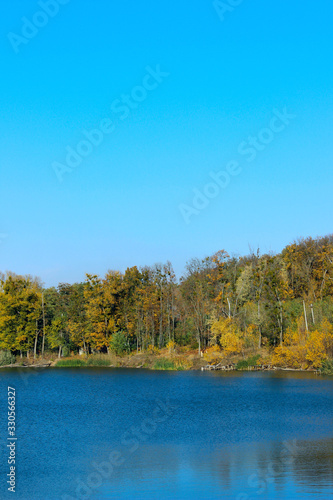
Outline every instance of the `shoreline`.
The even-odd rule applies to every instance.
[[[293,366],[280,364],[273,364],[270,354],[267,350],[255,353],[250,351],[244,352],[242,356],[237,355],[213,356],[209,352],[199,354],[197,350],[183,348],[183,351],[173,351],[165,348],[158,353],[146,351],[133,352],[121,355],[113,353],[93,353],[86,355],[71,354],[60,358],[56,355],[47,353],[42,357],[17,357],[16,360],[12,359],[12,364],[1,365],[0,368],[13,368],[24,371],[30,368],[40,369],[51,368],[83,368],[87,367],[102,368],[112,368],[145,369],[155,371],[186,371],[255,372],[269,372],[310,373],[318,375],[329,376],[333,375],[332,369],[326,370],[324,366],[316,367],[306,364]]]
[[[122,365],[120,366],[113,365],[105,366],[95,365],[61,366],[57,366],[57,360],[56,362],[23,364],[25,365],[16,364],[0,366],[0,369],[26,369],[55,368],[59,369],[66,368],[73,368],[77,369],[88,368],[132,369],[140,370],[144,369],[152,371],[209,371],[232,372],[278,372],[280,371],[287,372],[310,373],[318,375],[322,375],[319,370],[311,369],[303,369],[284,367],[279,367],[273,366],[269,368],[254,367],[256,366],[240,369],[223,367],[217,368],[213,365],[208,365],[200,367],[194,367],[181,369],[159,368],[155,368],[141,365],[137,366]]]

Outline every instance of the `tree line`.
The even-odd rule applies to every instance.
[[[18,355],[36,356],[55,351],[59,356],[71,353],[153,351],[169,345],[188,346],[194,349],[235,354],[263,348],[273,349],[278,363],[288,360],[289,364],[315,363],[333,355],[333,234],[325,237],[301,239],[287,246],[278,254],[260,254],[259,250],[246,256],[231,256],[223,250],[203,259],[192,258],[186,265],[184,275],[177,281],[171,262],[139,268],[134,266],[124,272],[108,271],[104,277],[88,274],[84,282],[72,284],[61,283],[56,287],[44,288],[40,279],[8,272],[0,275],[0,349]],[[310,353],[317,343],[316,353]]]

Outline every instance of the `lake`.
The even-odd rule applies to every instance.
[[[1,429],[1,498],[14,498],[18,500],[129,499],[230,499],[236,500],[267,499],[327,499],[333,496],[333,379],[310,374],[283,372],[177,372],[119,369],[54,369],[8,369],[0,371]],[[7,392],[7,385],[16,388],[17,422],[16,463],[16,495],[7,491]]]

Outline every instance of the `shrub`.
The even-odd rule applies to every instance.
[[[16,362],[16,357],[13,355],[12,355],[10,351],[0,351],[0,366],[4,366],[8,365],[13,364]]]
[[[62,356],[64,357],[68,357],[70,355],[70,351],[68,347],[67,346],[63,346],[62,349]]]
[[[245,360],[241,360],[237,362],[236,367],[235,365],[236,370],[243,370],[248,368],[249,367],[253,366],[257,366],[258,362],[260,358],[260,355],[257,355],[250,357]]]
[[[127,337],[125,333],[121,331],[118,331],[113,334],[109,343],[111,351],[115,354],[119,356],[123,355],[124,353],[128,352],[129,348]]]
[[[206,349],[203,355],[204,360],[208,362],[210,364],[215,364],[220,362],[223,355],[220,348],[217,346],[211,346]]]
[[[311,362],[314,368],[319,368],[323,360],[328,359],[333,352],[333,326],[324,320],[320,326],[320,331],[317,330],[310,333],[306,346],[307,346],[307,352],[306,359]]]
[[[169,354],[173,353],[175,351],[176,343],[174,341],[170,340],[167,344],[166,347],[169,351]]]
[[[321,364],[320,369],[321,370],[319,370],[322,375],[333,375],[333,360],[324,360]]]
[[[333,326],[327,320],[323,320],[316,330],[311,331],[307,333],[302,323],[302,319],[299,319],[297,329],[288,328],[285,333],[283,345],[275,348],[272,357],[272,364],[279,366],[288,366],[294,368],[306,367],[310,365],[314,368],[319,369],[323,361],[332,357],[333,351]]]
[[[281,367],[300,368],[306,361],[306,348],[301,345],[287,346],[283,344],[283,345],[275,348],[271,358],[271,362],[274,366]]]
[[[247,367],[249,366],[247,361],[245,360],[242,360],[238,361],[235,367],[236,370],[241,370],[249,368]]]
[[[156,355],[160,354],[160,350],[156,347],[151,345],[149,345],[147,349],[147,351],[149,354]]]

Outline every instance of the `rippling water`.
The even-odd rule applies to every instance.
[[[18,500],[129,499],[224,499],[246,500],[255,499],[330,499],[333,493],[333,379],[317,377],[311,374],[285,373],[157,372],[140,370],[88,369],[4,370],[0,372],[1,424],[1,467],[0,498],[14,498]],[[6,397],[8,384],[17,389],[17,487],[15,496],[6,491],[7,458],[6,443]]]

